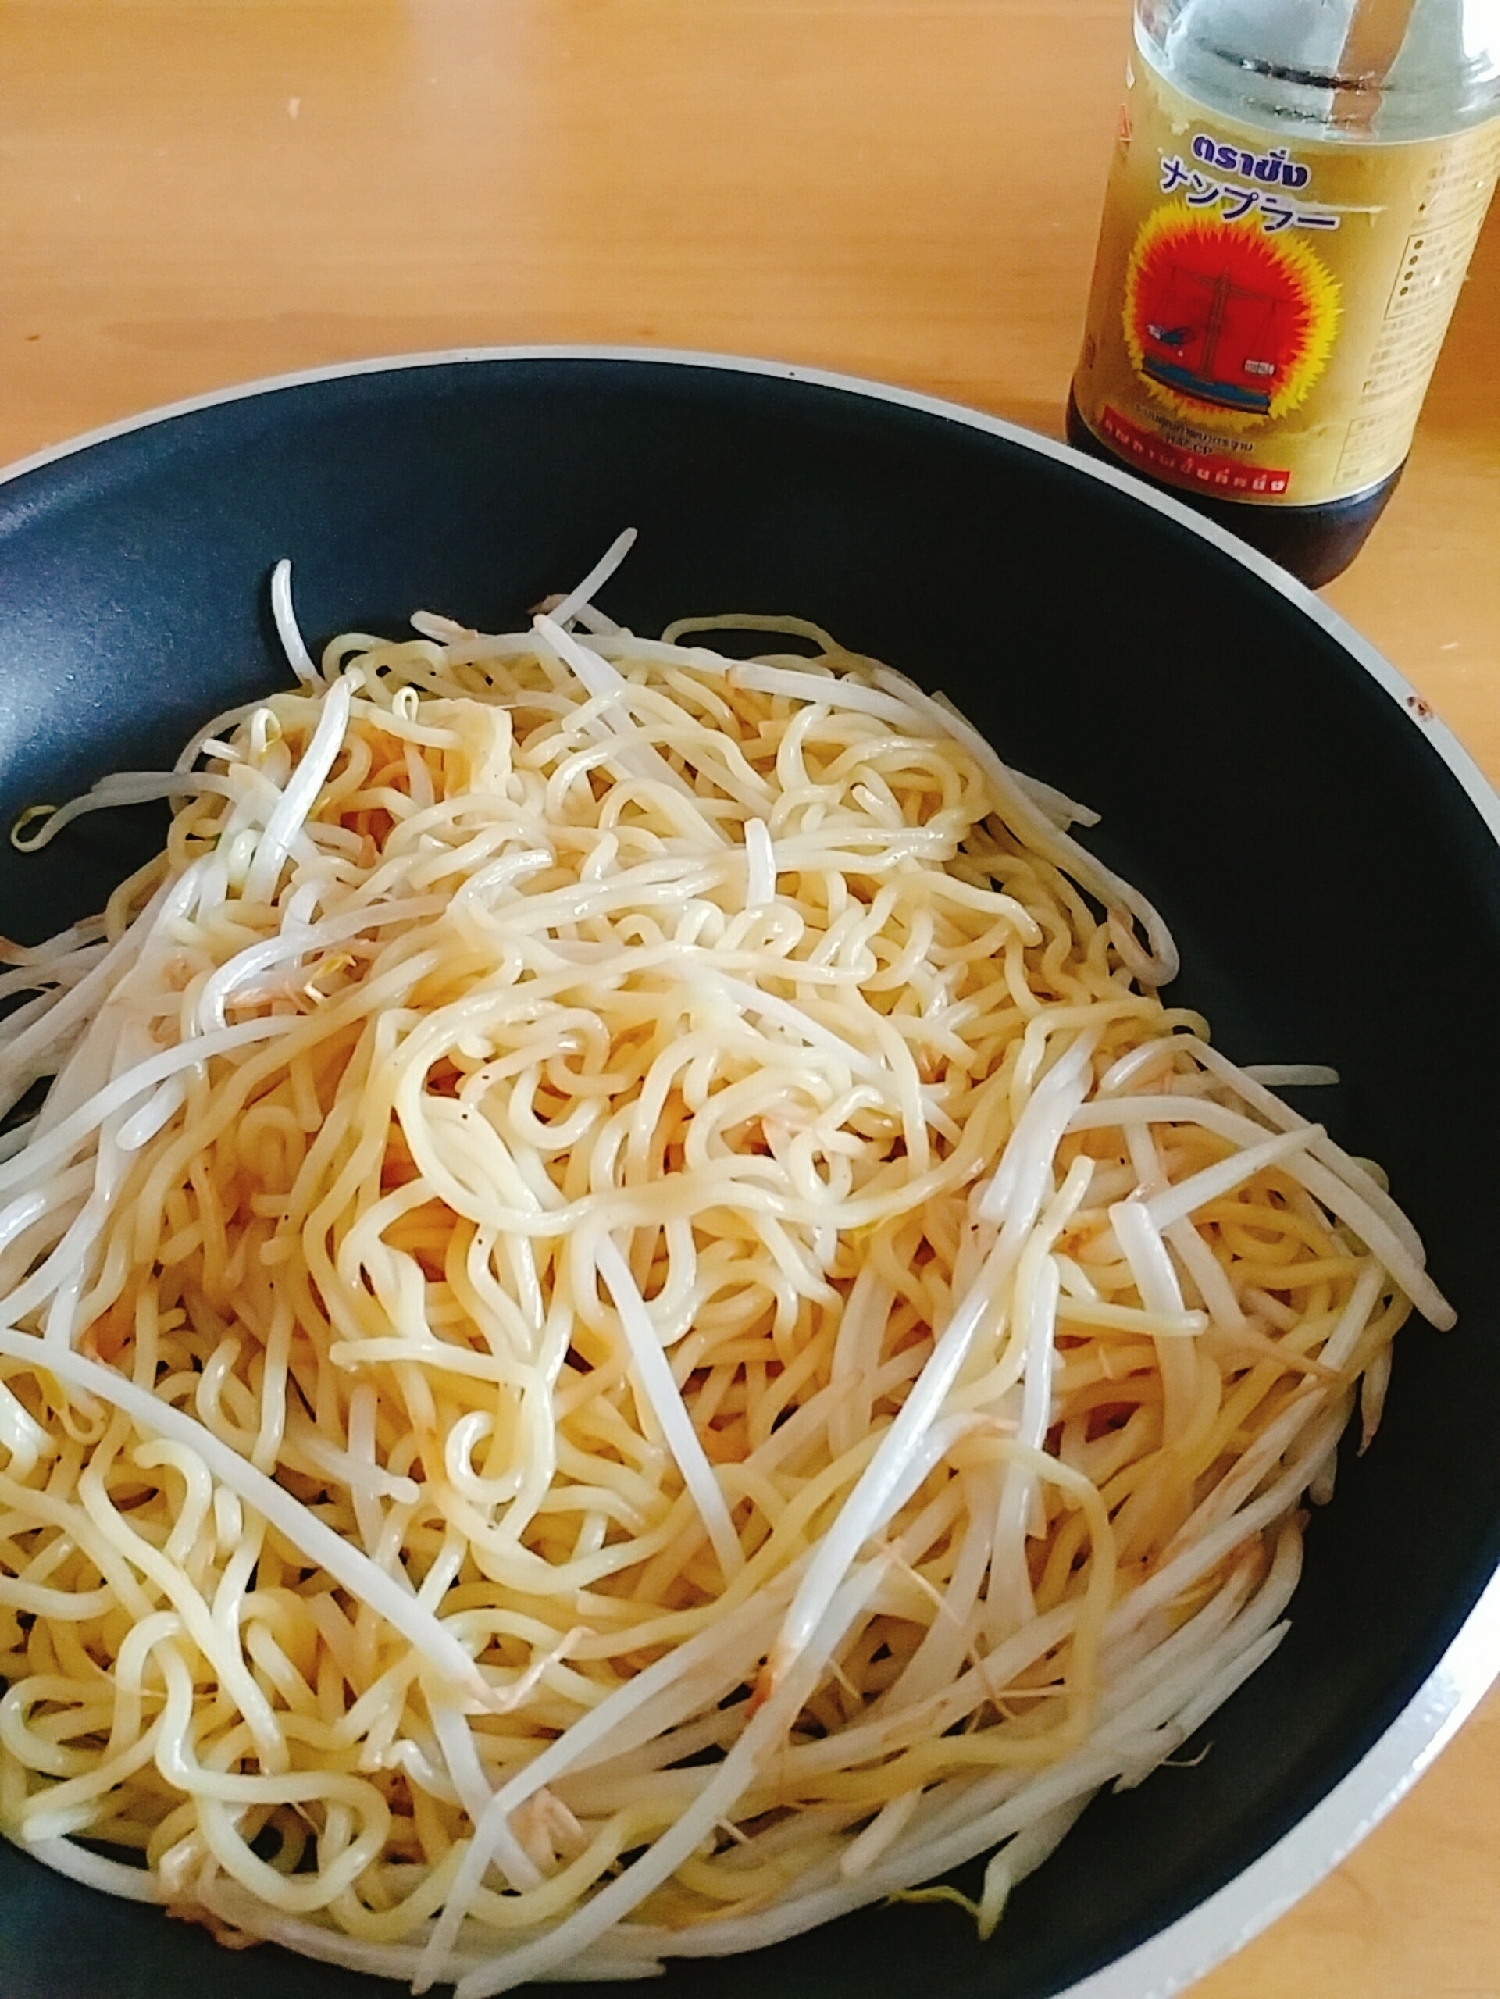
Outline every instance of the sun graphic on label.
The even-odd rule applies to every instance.
[[[1127,269],[1123,318],[1125,340],[1133,364],[1156,398],[1182,417],[1223,430],[1245,430],[1292,411],[1302,402],[1326,364],[1339,320],[1339,286],[1315,254],[1302,242],[1185,211],[1176,205],[1156,209],[1140,227]]]

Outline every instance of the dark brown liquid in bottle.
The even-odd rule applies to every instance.
[[[1146,479],[1147,483],[1181,501],[1256,548],[1313,588],[1338,577],[1355,558],[1393,493],[1404,467],[1399,467],[1376,486],[1348,498],[1303,507],[1212,499],[1162,481]],[[1140,469],[1117,457],[1089,430],[1070,391],[1067,412],[1067,437],[1074,447],[1143,479]]]

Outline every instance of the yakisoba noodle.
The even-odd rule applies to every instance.
[[[793,620],[797,649],[736,663],[701,643],[714,620],[641,641],[592,608],[597,576],[523,633],[492,637],[421,616],[416,640],[336,639],[315,671],[295,631],[283,567],[273,594],[301,688],[217,718],[168,778],[111,779],[86,804],[169,792],[178,802],[165,854],[116,894],[104,918],[7,958],[3,1102],[56,1077],[0,1165],[0,1820],[12,1841],[79,1880],[254,1938],[477,1998],[533,1978],[641,1976],[671,1956],[753,1948],[991,1854],[976,1909],[985,1930],[1102,1784],[1139,1782],[1276,1647],[1299,1570],[1303,1495],[1331,1488],[1335,1446],[1358,1397],[1373,1431],[1403,1318],[1452,1319],[1381,1180],[1211,1047],[1204,1021],[1156,996],[1175,964],[1161,920],[1068,836],[1083,809],[1015,774],[939,700]]]

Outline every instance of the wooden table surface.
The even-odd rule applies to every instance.
[[[188,0],[0,0],[0,463],[122,415],[234,381],[360,356],[491,343],[605,341],[730,350],[829,366],[938,392],[1060,436],[1128,37],[1128,0]],[[1421,689],[1496,780],[1500,773],[1500,209],[1481,243],[1398,496],[1363,557],[1327,594]],[[1257,1942],[1195,1989],[1206,1999],[1487,1999],[1500,1991],[1500,1700],[1494,1696],[1434,1771],[1337,1873]]]

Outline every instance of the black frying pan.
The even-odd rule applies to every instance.
[[[361,367],[215,398],[53,456],[0,484],[0,823],[32,799],[63,797],[108,769],[161,763],[212,710],[287,681],[266,613],[269,566],[291,555],[302,624],[315,643],[348,626],[397,633],[416,606],[505,629],[545,592],[570,586],[625,524],[641,538],[606,602],[641,632],[688,612],[799,612],[950,694],[1009,759],[1103,810],[1094,846],[1163,907],[1184,951],[1177,996],[1206,1010],[1230,1055],[1333,1063],[1344,1082],[1316,1104],[1343,1144],[1383,1161],[1461,1321],[1444,1337],[1413,1321],[1401,1336],[1385,1425],[1365,1460],[1346,1449],[1335,1505],[1314,1523],[1290,1638],[1210,1725],[1207,1759],[1092,1805],[1057,1857],[1021,1888],[989,1946],[950,1908],[871,1911],[754,1957],[674,1968],[679,1999],[847,1999],[938,1990],[954,1999],[1136,1999],[1202,1969],[1322,1868],[1394,1794],[1500,1663],[1500,1616],[1475,1607],[1500,1560],[1500,1328],[1493,1268],[1500,1123],[1500,817],[1484,783],[1382,664],[1310,596],[1174,505],[1057,447],[951,407],[779,368],[592,351],[445,358]],[[0,1999],[368,1999],[396,1989],[266,1948],[235,1956],[155,1910],[103,1899],[0,1847]],[[89,910],[160,841],[161,816],[142,808],[82,820],[34,859],[0,848],[0,931],[32,940]]]

